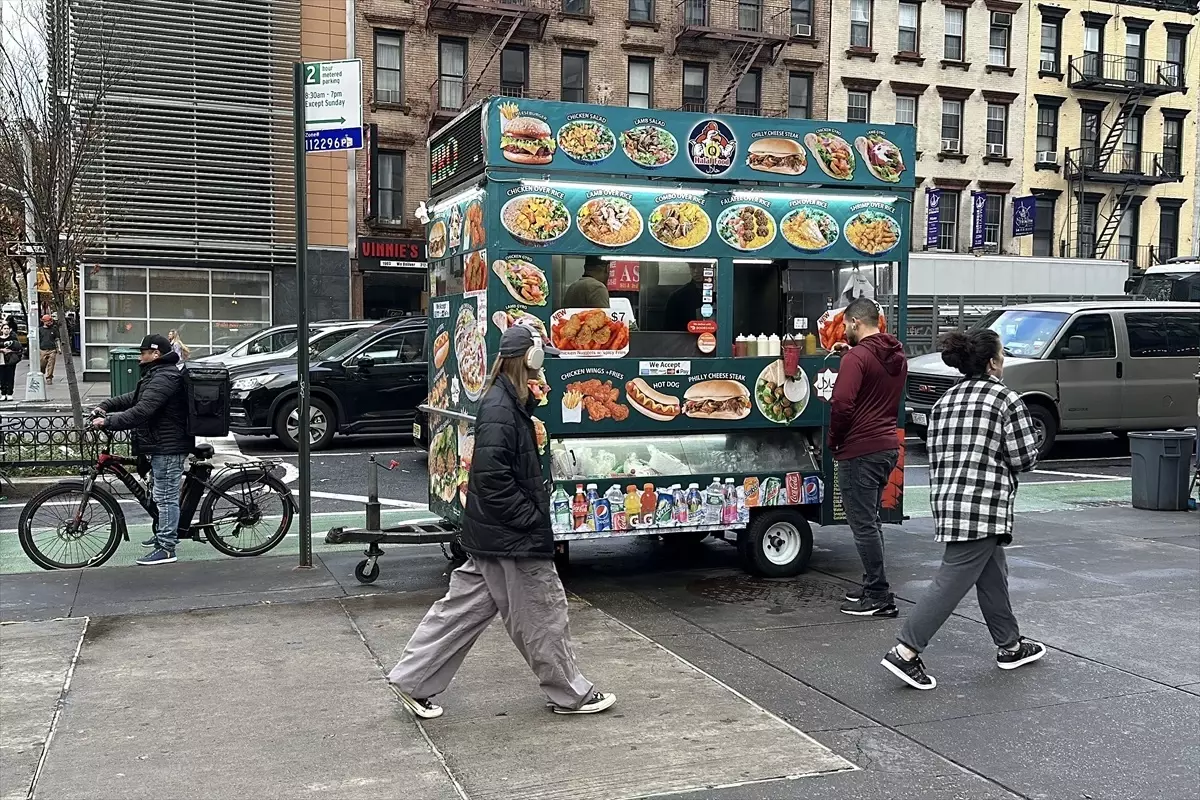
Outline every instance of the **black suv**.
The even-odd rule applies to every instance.
[[[405,317],[359,330],[315,357],[310,365],[310,443],[315,451],[329,446],[335,434],[411,433],[416,408],[427,396],[427,371],[425,340],[428,321],[423,317]],[[297,450],[299,429],[297,366],[294,357],[232,370],[231,429],[235,434],[277,436],[286,447]]]

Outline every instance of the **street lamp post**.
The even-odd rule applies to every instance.
[[[32,195],[28,192],[5,184],[0,184],[1,188],[21,197],[24,205],[24,240],[26,267],[28,354],[30,365],[27,377],[25,401],[42,401],[46,400],[44,377],[40,370],[40,366],[34,355],[34,338],[38,333],[40,326],[37,284],[37,262],[35,238],[35,215]],[[24,153],[24,164],[26,177],[30,175],[32,170],[32,154],[28,146]]]

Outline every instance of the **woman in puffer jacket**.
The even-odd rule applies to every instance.
[[[469,477],[461,542],[470,557],[452,573],[447,594],[432,606],[410,639],[401,658],[388,677],[409,710],[420,719],[439,718],[444,710],[429,699],[445,691],[475,641],[499,613],[513,642],[538,678],[554,713],[587,714],[603,711],[615,704],[615,694],[598,692],[579,672],[570,641],[566,597],[553,560],[554,550],[548,493],[542,472],[532,412],[539,399],[534,392],[545,351],[529,327],[515,325],[504,331],[489,387],[476,415],[474,452]]]

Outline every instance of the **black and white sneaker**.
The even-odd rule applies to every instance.
[[[902,658],[894,649],[889,650],[880,663],[889,671],[913,688],[920,690],[933,690],[936,686],[936,680],[925,672],[924,664],[919,656],[910,661]]]
[[[420,698],[415,698],[396,688],[396,690],[406,708],[419,719],[434,719],[443,715],[443,708],[433,703],[428,699]]]
[[[890,601],[869,598],[860,596],[841,605],[840,609],[841,613],[856,616],[866,616],[888,618],[894,618],[898,616],[898,608]]]
[[[844,599],[849,602],[857,602],[861,600],[863,596],[862,588],[860,587],[855,589],[849,590],[844,594]]]
[[[159,545],[158,540],[156,534],[148,539],[141,542],[141,547],[147,549],[158,549]]]
[[[1018,650],[1011,652],[1002,648],[998,649],[996,658],[998,667],[1007,670],[1012,670],[1041,659],[1046,653],[1047,649],[1044,644],[1028,639],[1020,638]]]
[[[551,706],[553,712],[557,714],[571,715],[600,713],[615,705],[616,699],[615,694],[596,691],[579,707],[574,709],[557,705]]]

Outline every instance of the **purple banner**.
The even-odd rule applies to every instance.
[[[935,188],[926,188],[926,197],[927,216],[926,223],[926,248],[938,248],[940,225],[940,203],[942,190]]]
[[[1014,198],[1013,202],[1012,237],[1030,236],[1034,233],[1036,218],[1036,196],[1032,196]]]
[[[985,223],[987,199],[987,194],[983,192],[972,192],[972,234],[971,249],[982,249],[985,245]]]

